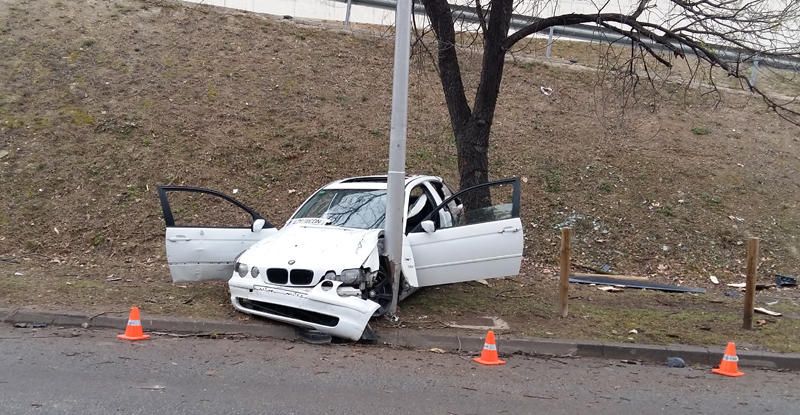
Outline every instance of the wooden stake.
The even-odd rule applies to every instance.
[[[759,251],[759,238],[749,238],[747,242],[747,258],[746,279],[744,303],[743,324],[743,329],[752,329],[754,306],[754,297],[756,286],[756,273]]]
[[[568,294],[570,267],[571,229],[567,227],[561,229],[560,265],[559,297],[560,303],[560,314],[562,318],[568,316]]]

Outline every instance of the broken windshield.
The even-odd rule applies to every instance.
[[[382,228],[384,223],[386,200],[386,190],[346,189],[329,189],[319,191],[306,202],[292,218],[291,223],[313,223],[363,229],[375,229]]]

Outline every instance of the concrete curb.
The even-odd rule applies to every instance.
[[[668,357],[681,357],[690,365],[717,366],[723,354],[723,347],[711,348],[699,346],[677,345],[654,345],[611,343],[577,340],[522,338],[505,338],[501,334],[498,341],[501,354],[520,354],[580,357],[593,357],[617,360],[623,359],[659,363],[665,362]],[[141,322],[147,331],[158,331],[180,333],[234,333],[257,337],[265,337],[289,340],[298,339],[296,329],[291,326],[260,321],[252,322],[240,322],[164,317],[144,317]],[[404,329],[381,328],[376,330],[381,344],[419,349],[439,348],[449,351],[479,351],[483,345],[483,338],[473,333],[461,334],[434,334],[427,331]],[[90,327],[124,329],[127,323],[127,316],[95,315],[78,312],[54,312],[25,309],[0,309],[0,323],[44,323],[54,326],[80,326],[87,322]],[[800,371],[800,353],[780,353],[738,350],[739,364],[744,367],[752,367]]]

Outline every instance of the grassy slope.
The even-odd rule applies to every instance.
[[[154,311],[207,315],[229,315],[224,294],[211,285],[189,291],[169,284],[163,257],[163,224],[153,189],[159,183],[202,185],[232,193],[280,224],[309,193],[331,179],[384,171],[390,110],[392,40],[368,33],[347,33],[288,21],[160,1],[116,0],[79,3],[56,1],[0,2],[0,108],[0,150],[10,151],[0,164],[0,254],[0,301],[16,304],[32,303],[103,308],[136,301],[151,304]],[[744,248],[741,241],[751,234],[763,238],[761,273],[766,280],[772,271],[795,273],[800,269],[798,200],[800,193],[797,129],[782,122],[747,94],[727,94],[719,107],[693,89],[665,94],[654,113],[643,96],[641,105],[625,106],[618,85],[591,71],[521,61],[507,66],[494,127],[491,152],[493,177],[524,176],[523,213],[527,243],[524,271],[511,288],[540,292],[524,304],[478,306],[500,297],[461,286],[443,288],[411,299],[408,309],[423,314],[437,309],[442,300],[452,298],[461,313],[504,312],[519,320],[552,309],[552,275],[559,223],[572,222],[576,229],[575,261],[592,265],[611,264],[618,271],[651,275],[658,280],[707,285],[708,274],[718,275],[723,283],[740,281]],[[417,58],[412,68],[408,165],[411,172],[440,174],[453,183],[456,161],[445,108],[436,76],[429,63]],[[571,331],[559,330],[560,322],[549,323],[556,334],[607,337],[611,330],[602,320],[582,318]],[[612,297],[587,315],[601,315],[619,303],[649,311],[652,298],[626,293],[626,300]],[[736,310],[736,303],[702,304],[688,301],[678,306],[723,312]],[[474,86],[478,56],[467,54],[463,59],[467,84]],[[796,294],[776,293],[790,311],[796,311]],[[34,288],[28,278],[11,278],[17,270],[44,278]],[[774,325],[797,334],[796,319]],[[539,85],[553,87],[552,97],[541,95]],[[104,280],[111,274],[124,279],[110,283]],[[718,341],[694,336],[684,341]],[[592,306],[593,291],[581,307]],[[706,323],[689,322],[686,331]]]

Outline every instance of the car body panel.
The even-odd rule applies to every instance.
[[[230,278],[236,256],[257,242],[276,234],[277,230],[273,228],[263,229],[258,232],[253,232],[248,228],[205,228],[183,227],[167,227],[166,232],[166,253],[169,267],[173,282],[194,282],[214,280],[221,280],[226,281]]]
[[[333,271],[338,274],[343,270],[363,267],[376,270],[379,265],[377,246],[382,229],[357,229],[293,223],[284,227],[273,236],[255,244],[240,256],[238,262],[261,268],[261,274],[253,280],[268,283],[265,270],[271,268],[300,269],[313,270],[315,274],[313,284],[317,283],[326,272]]]
[[[226,281],[230,278],[236,256],[257,242],[273,235],[278,231],[258,213],[234,198],[214,190],[187,186],[158,186],[157,190],[166,226],[165,237],[165,251],[173,282],[194,282],[214,280]],[[198,193],[221,199],[240,209],[250,216],[253,223],[263,221],[264,227],[258,229],[241,227],[213,227],[200,225],[184,226],[177,226],[169,200],[170,192],[179,192]]]
[[[420,287],[508,276],[518,274],[520,268],[522,256],[523,236],[520,218],[512,218],[506,220],[437,230],[433,233],[421,232],[408,234],[407,239],[413,253],[416,277]]]

